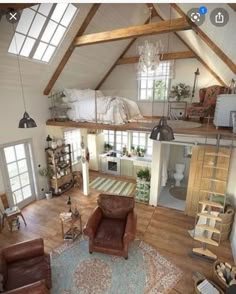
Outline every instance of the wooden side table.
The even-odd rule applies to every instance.
[[[169,101],[168,104],[168,117],[172,120],[184,119],[183,120],[186,118],[187,105],[187,102],[185,101]],[[180,113],[181,111],[181,116],[177,114]]]
[[[82,221],[81,214],[77,215],[72,214],[72,215],[71,219],[64,219],[64,218],[60,216],[61,226],[62,238],[65,240],[70,240],[75,241],[76,238],[81,234],[82,234]]]

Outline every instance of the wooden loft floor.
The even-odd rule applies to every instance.
[[[51,120],[46,121],[46,125],[50,126],[54,126],[67,127],[92,129],[105,130],[134,131],[151,132],[152,128],[157,125],[156,118],[152,121],[149,117],[150,122],[132,122],[120,125],[116,125],[96,123],[81,122],[67,121],[63,122]],[[204,122],[201,127],[193,128],[173,128],[175,134],[191,135],[202,136],[212,136],[221,135],[231,139],[233,139],[232,128],[221,128],[217,129],[212,123],[208,124]]]
[[[207,277],[212,279],[212,263],[200,258],[191,255],[192,247],[200,244],[194,240],[188,235],[188,230],[192,229],[195,221],[194,218],[186,216],[183,212],[162,207],[153,207],[148,205],[137,203],[136,208],[138,216],[137,238],[143,240],[155,248],[162,255],[180,268],[184,272],[183,276],[176,286],[171,290],[170,294],[182,294],[193,293],[193,285],[192,276],[194,272],[199,271]],[[22,211],[27,223],[27,228],[22,224],[19,231],[11,232],[6,228],[0,234],[0,239],[1,247],[25,240],[40,237],[44,238],[46,251],[49,252],[63,243],[59,218],[59,213],[68,210],[66,203],[69,194],[71,196],[72,204],[77,206],[82,215],[82,223],[85,224],[92,211],[96,205],[96,201],[98,194],[96,191],[91,192],[90,196],[83,196],[80,189],[74,187],[70,192],[50,200],[43,200],[37,201],[26,207]],[[227,261],[233,264],[233,259],[229,241],[223,241],[219,247],[208,247],[217,255],[220,260]]]

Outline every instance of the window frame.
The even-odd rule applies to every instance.
[[[77,129],[65,129],[63,135],[65,144],[70,144],[71,148],[71,156],[72,166],[78,164],[79,162],[78,156],[79,158],[81,155],[81,134],[80,130],[76,128]],[[66,133],[72,133],[74,132],[78,133],[79,135],[78,142],[72,142],[68,140],[67,142]],[[74,150],[74,146],[76,145],[76,147]],[[75,135],[74,136],[75,138]]]
[[[160,75],[160,72],[157,77],[153,79],[153,75],[155,75],[155,73],[139,73],[138,82],[138,101],[142,103],[143,102],[156,102],[154,103],[164,102],[168,101],[168,94],[171,84],[171,80],[172,76],[171,71],[172,63],[169,61],[162,61],[161,64],[163,64],[163,69]],[[159,81],[164,81],[165,84],[166,82],[166,87],[164,84],[164,91],[165,89],[164,97],[161,99],[157,99],[155,96],[155,89],[154,84]],[[141,91],[145,91],[145,98],[147,99],[142,99],[141,96]],[[152,95],[151,96],[153,97],[148,97],[148,91],[151,91]],[[142,87],[142,83],[146,83],[146,87]],[[151,88],[150,84],[152,84]]]
[[[57,21],[50,19],[58,5],[63,3],[54,3],[53,2],[48,14],[46,15],[39,11],[41,4],[52,4],[50,3],[41,3],[39,4],[35,3],[35,5],[31,7],[24,9],[28,9],[34,11],[34,15],[28,29],[26,33],[18,32],[17,27],[18,23],[14,28],[14,32],[12,38],[8,47],[8,54],[17,55],[22,58],[26,58],[32,61],[37,62],[48,64],[52,61],[56,53],[67,33],[76,16],[79,10],[75,5],[75,12],[67,26],[61,23],[66,13],[69,8],[69,5],[74,5],[71,3],[65,3],[68,4],[61,17],[59,21]],[[29,33],[31,29],[35,19],[38,15],[42,16],[46,18],[38,36],[36,37],[30,36]],[[50,21],[56,24],[55,30],[48,41],[43,41],[42,38],[45,32]],[[16,53],[12,52],[9,52],[12,43],[16,42],[15,38],[17,34],[24,37],[24,40],[20,48],[16,47]],[[24,47],[25,43],[27,39],[31,39],[35,41],[32,47],[28,56],[22,55],[20,54]],[[65,30],[60,39],[57,45],[51,43],[59,27],[63,27]],[[41,43],[46,44],[44,51],[40,58],[34,58],[36,52],[40,44]],[[43,59],[49,48],[53,47],[54,51],[53,52],[48,60],[43,60]]]

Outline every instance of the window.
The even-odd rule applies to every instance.
[[[64,36],[66,31],[77,11],[77,8],[72,4],[68,4],[64,3],[56,4],[43,3],[23,10],[21,17],[16,27],[15,32],[8,50],[9,53],[18,54],[22,56],[45,62],[49,62],[59,44]]]
[[[132,146],[135,148],[139,147],[143,149],[146,149],[146,134],[144,133],[137,132],[133,132],[132,135]]]
[[[138,84],[138,96],[140,101],[162,101],[167,100],[167,95],[171,77],[172,79],[173,71],[173,63],[165,61],[166,62],[161,62],[158,68],[157,72],[144,72],[140,74]]]
[[[125,147],[125,145],[127,149],[128,137],[128,136],[127,132],[117,131],[116,132],[116,150],[119,151],[123,151],[123,147]]]
[[[113,146],[114,148],[115,146],[114,147],[115,141],[115,131],[111,130],[105,130],[103,131],[104,135],[104,142],[109,144]]]
[[[103,131],[104,135],[104,142],[109,144],[112,145],[114,150],[118,151],[122,151],[124,146],[128,147],[127,146],[128,142],[128,134],[127,132],[117,131],[109,130],[105,130]]]
[[[65,131],[64,134],[65,144],[69,144],[71,145],[72,159],[72,164],[74,164],[78,163],[78,157],[81,156],[81,137],[80,130],[77,129],[73,130]]]

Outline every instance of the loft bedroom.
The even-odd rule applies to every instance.
[[[197,286],[191,278],[195,272],[200,272],[211,281],[218,266],[196,258],[195,253],[233,265],[236,259],[236,224],[234,217],[236,202],[235,168],[236,164],[236,67],[235,42],[236,4],[218,3],[203,4],[205,8],[188,3],[84,3],[0,3],[0,88],[1,96],[0,119],[0,249],[34,238],[43,238],[44,252],[53,252],[51,270],[54,276],[56,268],[61,279],[47,281],[45,292],[57,293],[61,292],[115,293],[113,281],[118,281],[123,292],[143,293],[150,285],[152,293],[192,293]],[[119,256],[110,255],[111,249],[104,251],[102,238],[100,246],[88,247],[88,239],[83,237],[89,230],[88,222],[100,198],[100,194],[129,198],[126,206],[134,205],[137,216],[137,226],[126,239],[140,239],[143,252],[135,241],[128,240],[123,249],[123,244],[114,252]],[[227,21],[217,25],[210,17],[216,14],[223,11]],[[5,210],[16,206],[16,218],[6,217]],[[116,231],[120,224],[109,225],[116,238],[124,228],[122,219],[122,230]],[[164,262],[151,264],[142,259],[146,254],[153,261],[159,259]],[[217,221],[213,223],[200,223],[206,215]],[[144,263],[136,265],[138,260],[147,262],[149,271],[141,272]],[[152,271],[157,266],[163,279],[159,280]],[[100,264],[107,276],[106,283],[100,275]],[[84,256],[89,267],[76,267],[83,263]],[[116,272],[124,273],[122,282]],[[200,25],[195,23],[196,18],[204,22]],[[60,262],[65,252],[69,257]],[[84,276],[80,269],[92,274]],[[69,232],[64,228],[68,225],[72,225]],[[35,243],[42,248],[42,240]],[[154,277],[150,283],[145,277]],[[45,288],[45,282],[36,284]],[[100,247],[101,254],[96,252],[96,247]],[[200,236],[193,235],[196,228]],[[217,226],[222,219],[224,226]],[[129,272],[123,271],[130,264]],[[61,266],[55,265],[57,258]],[[130,222],[135,224],[135,216]]]

